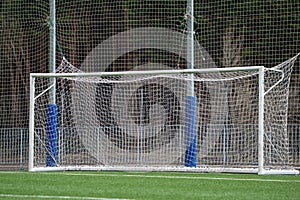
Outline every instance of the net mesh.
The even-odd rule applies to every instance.
[[[149,75],[143,74],[111,75],[107,74],[99,75],[80,76],[83,72],[64,60],[57,71],[56,83],[57,125],[57,150],[52,157],[55,161],[55,166],[88,166],[97,167],[106,166],[145,167],[149,166],[164,167],[185,167],[187,150],[191,140],[195,143],[196,166],[213,168],[220,166],[228,168],[258,167],[258,134],[259,92],[258,71],[204,72],[194,74],[193,79],[187,74],[165,74]],[[289,83],[293,65],[296,57],[265,71],[264,133],[264,166],[274,168],[289,168],[289,148],[287,130],[287,99]],[[45,167],[49,141],[47,131],[49,127],[46,109],[49,102],[49,77],[40,78],[35,79],[34,128],[34,167]],[[194,84],[194,93],[198,101],[191,110],[195,110],[195,136],[189,133],[187,128],[192,121],[186,111],[189,105],[186,100],[189,83],[192,79]],[[77,72],[75,77],[59,77],[60,72],[70,74]]]
[[[47,72],[59,66],[63,55],[72,63],[84,72],[121,71],[136,69],[152,70],[154,66],[147,63],[159,63],[160,69],[183,69],[187,68],[186,43],[188,8],[186,0],[176,0],[172,1],[158,0],[153,1],[147,0],[103,0],[99,1],[91,0],[54,0],[50,1],[36,0],[32,1],[12,0],[1,0],[0,5],[0,111],[0,136],[1,166],[14,165],[23,162],[22,167],[28,160],[28,132],[29,110],[29,73],[34,72]],[[300,36],[299,32],[300,16],[300,1],[263,1],[255,0],[240,2],[222,0],[217,2],[211,1],[194,1],[195,41],[195,68],[201,68],[262,65],[271,68],[299,53]],[[300,156],[299,145],[300,122],[299,91],[299,61],[297,61],[292,75],[289,96],[288,130],[292,160],[295,165],[299,165]],[[52,21],[50,8],[55,2],[56,21]],[[56,54],[56,65],[48,64],[52,53]],[[53,32],[55,24],[56,41],[50,41],[49,37]],[[61,44],[56,46],[56,52],[52,51],[55,44]],[[18,135],[22,135],[21,140]]]

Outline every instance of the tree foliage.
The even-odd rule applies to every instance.
[[[300,50],[300,3],[296,1],[272,0],[224,1],[195,0],[195,37],[203,47],[207,50],[219,67],[246,65],[263,65],[267,67],[273,66],[297,54]],[[51,24],[49,20],[49,1],[39,0],[2,0],[0,4],[0,53],[1,79],[0,94],[2,99],[0,107],[6,114],[0,114],[0,126],[5,127],[27,127],[28,119],[29,72],[47,72],[49,55],[49,35],[51,28]],[[83,61],[93,48],[111,36],[130,29],[143,26],[148,27],[163,27],[186,33],[186,0],[118,0],[114,1],[108,0],[60,0],[56,2],[57,40],[60,44],[65,55],[75,66],[80,66]],[[163,53],[147,50],[139,54],[135,51],[130,55],[126,55],[121,59],[127,59],[127,63],[136,64],[137,57],[142,57],[151,52],[157,55]],[[57,51],[57,63],[59,63],[62,55]],[[110,69],[122,70],[123,66],[119,65]],[[174,55],[169,54],[170,60],[174,58]],[[298,63],[296,71],[300,68]],[[125,65],[124,70],[129,69]],[[300,82],[296,80],[292,82]]]

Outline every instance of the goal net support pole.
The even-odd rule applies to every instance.
[[[56,155],[57,139],[57,108],[56,104],[48,104],[47,109],[47,123],[46,132],[47,140],[46,145],[47,143],[46,150],[46,167],[52,167],[56,166],[57,154]]]
[[[56,165],[56,161],[57,131],[57,117],[56,94],[56,82],[55,78],[51,78],[49,81],[52,86],[50,89],[50,94],[49,99],[50,97],[49,103],[47,107],[46,118],[47,118],[46,137],[46,145],[47,143],[46,150],[46,166],[49,167],[53,167]],[[50,10],[50,36],[49,40],[50,44],[49,55],[49,72],[51,73],[55,73],[56,67],[56,9],[55,0],[49,0]]]
[[[194,96],[187,96],[186,99],[186,141],[187,139],[186,143],[187,143],[185,155],[185,166],[188,167],[196,167],[196,97]]]
[[[194,94],[194,79],[193,74],[190,74],[191,78],[191,79],[188,84],[186,100],[186,132],[187,134],[186,139],[187,147],[186,145],[185,160],[185,166],[188,167],[196,167],[196,98]],[[190,69],[194,69],[194,15],[193,0],[188,0],[187,3],[187,16],[186,14],[187,20],[187,68]]]
[[[50,45],[49,54],[49,72],[51,73],[55,73],[56,67],[56,11],[55,0],[49,0],[50,10],[50,26],[49,41]],[[50,102],[54,104],[56,101],[56,96],[55,98],[56,90],[55,84],[51,89],[51,93],[49,99],[50,97]],[[55,78],[48,80],[51,81],[54,85],[55,83]]]

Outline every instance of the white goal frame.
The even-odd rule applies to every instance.
[[[137,71],[113,72],[85,73],[30,73],[30,105],[29,128],[29,171],[33,172],[36,171],[50,171],[73,170],[107,170],[142,171],[180,171],[203,172],[227,172],[246,173],[269,174],[298,174],[299,172],[293,169],[265,169],[264,162],[264,97],[275,85],[266,92],[264,88],[264,74],[265,68],[262,66],[254,66],[250,67],[218,68],[196,69],[172,70]],[[257,168],[224,168],[222,167],[209,169],[209,166],[204,168],[202,167],[186,167],[182,166],[172,167],[166,167],[162,166],[154,167],[144,167],[136,166],[138,167],[106,166],[65,166],[43,167],[38,167],[34,166],[34,143],[35,137],[34,116],[35,118],[34,106],[36,97],[35,96],[35,78],[40,77],[48,77],[52,79],[59,77],[77,78],[80,77],[111,76],[130,75],[151,75],[174,74],[183,74],[206,73],[229,72],[233,72],[236,71],[257,71],[259,74],[259,98],[258,106],[259,104],[258,125],[258,164]],[[50,91],[54,84],[47,89]]]

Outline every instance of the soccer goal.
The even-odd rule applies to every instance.
[[[64,60],[56,73],[34,73],[30,75],[30,150],[29,171],[74,170],[125,170],[148,171],[174,171],[229,172],[271,174],[298,174],[289,164],[289,144],[287,132],[287,112],[289,80],[292,69],[293,61],[288,61],[270,69],[258,66],[250,67],[198,69],[138,71],[87,73],[81,71]],[[56,95],[55,103],[49,101],[53,87]]]

